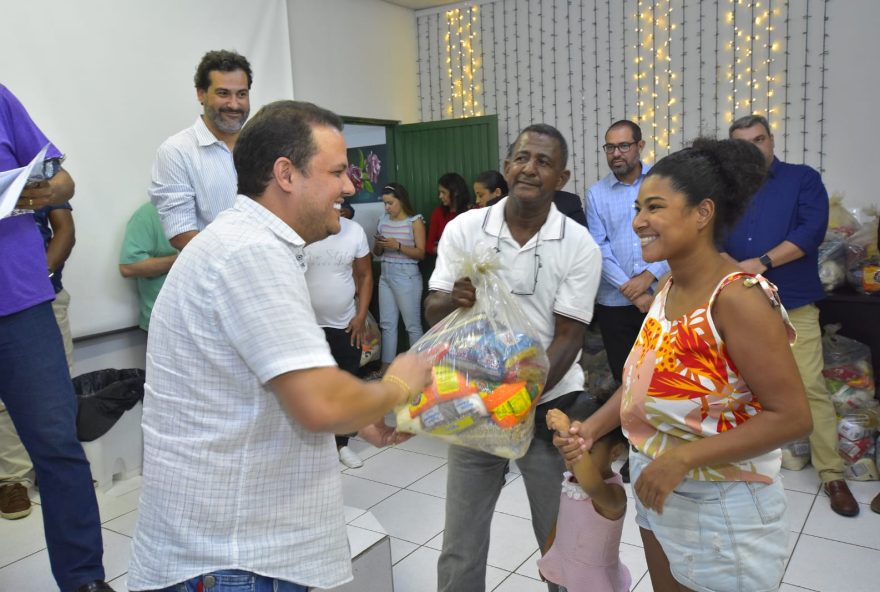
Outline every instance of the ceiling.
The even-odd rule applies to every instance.
[[[462,0],[385,0],[386,2],[411,9],[416,10],[452,4],[460,2]]]

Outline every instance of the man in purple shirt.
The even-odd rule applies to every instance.
[[[76,399],[67,364],[61,335],[51,305],[54,295],[43,239],[34,219],[33,210],[66,203],[74,194],[74,181],[63,168],[50,179],[30,186],[23,191],[13,213],[0,221],[0,366],[0,395],[32,460],[40,488],[45,536],[53,575],[61,592],[104,592],[113,590],[102,580],[105,576],[102,564],[103,547],[97,503],[88,462],[76,435]],[[26,166],[49,141],[34,123],[18,99],[4,86],[0,84],[0,172]],[[50,143],[47,158],[61,157],[59,150]],[[21,489],[11,490],[4,488],[3,497],[21,495]]]
[[[730,127],[729,137],[753,143],[764,154],[769,172],[767,181],[754,196],[745,215],[726,239],[724,249],[747,273],[762,274],[777,286],[782,301],[798,334],[796,342],[792,349],[808,398],[814,427],[810,438],[811,460],[823,483],[833,511],[844,516],[856,516],[860,509],[844,479],[844,464],[837,451],[837,422],[835,412],[822,375],[823,361],[818,309],[814,303],[825,295],[818,276],[818,248],[826,233],[829,211],[828,195],[818,172],[807,166],[781,162],[774,155],[774,139],[766,118],[751,114],[736,120]]]

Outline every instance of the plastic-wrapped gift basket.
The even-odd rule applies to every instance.
[[[500,262],[494,245],[480,242],[471,253],[460,254],[455,258],[460,265],[460,277],[469,277],[476,289],[476,304],[469,309],[457,309],[437,324],[414,345],[412,350],[428,356],[433,362],[433,380],[430,386],[396,411],[398,430],[440,438],[450,443],[469,447],[511,459],[522,457],[528,449],[534,432],[534,411],[545,386],[549,365],[546,352],[520,306],[511,295],[509,287],[499,274]]]

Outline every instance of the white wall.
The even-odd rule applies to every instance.
[[[138,308],[133,281],[122,278],[117,270],[119,251],[127,219],[147,198],[152,160],[161,141],[192,123],[201,111],[192,79],[201,55],[212,49],[235,49],[248,57],[255,73],[251,101],[253,111],[268,101],[292,97],[286,5],[276,0],[251,0],[246,11],[238,0],[156,0],[146,3],[99,0],[20,2],[3,2],[2,13],[4,31],[0,38],[0,80],[21,100],[43,132],[68,156],[65,165],[77,184],[73,202],[77,243],[63,274],[64,285],[71,294],[70,319],[74,338],[137,325]]]
[[[74,8],[56,0],[49,0],[53,22],[80,22],[66,14],[69,9],[95,15],[87,30],[116,31],[121,38],[110,43],[95,32],[80,37],[90,56],[79,57],[88,74],[93,64],[101,69],[82,78],[85,88],[67,84],[62,101],[73,110],[84,101],[100,104],[107,114],[120,118],[103,127],[116,138],[130,161],[139,163],[118,190],[128,201],[146,199],[149,167],[158,144],[171,133],[189,124],[199,112],[190,80],[199,56],[209,47],[234,47],[256,62],[272,61],[272,67],[254,67],[253,109],[263,102],[290,97],[312,101],[346,115],[417,122],[415,13],[379,0],[286,0],[286,5],[271,0],[223,11],[213,0],[199,0],[211,4],[202,28],[186,25],[167,13],[180,7],[172,0],[160,0],[143,9],[165,15],[163,27],[153,26],[148,37],[155,41],[157,32],[164,27],[163,38],[179,34],[190,40],[191,48],[172,63],[158,64],[142,25],[130,25],[145,20],[110,6],[111,0],[85,0]],[[45,80],[47,91],[36,85],[40,80],[19,60],[15,69],[4,66],[0,80],[15,90],[32,85],[23,98],[49,136],[72,155],[68,165],[79,182],[74,205],[81,229],[87,228],[91,219],[102,220],[102,207],[120,208],[105,201],[120,197],[91,191],[80,172],[85,160],[76,148],[73,137],[94,138],[96,121],[109,119],[93,117],[81,122],[91,132],[67,131],[56,101],[50,100],[51,80]],[[138,330],[77,342],[75,349],[75,375],[103,367],[142,367],[146,339]],[[65,277],[116,274],[116,256],[123,229],[117,225],[100,231],[113,237],[107,247],[86,256],[86,245],[98,240],[98,233],[80,231],[78,246]],[[289,42],[285,38],[282,51],[253,58],[251,45],[241,40],[249,34],[266,36],[258,27],[241,26],[241,10],[269,12],[290,25]],[[120,80],[118,71],[106,68],[102,51],[134,51],[132,65],[140,80]],[[4,16],[19,18],[31,28],[46,24],[30,13],[44,11],[47,4],[18,2],[11,13],[4,7]],[[10,56],[16,51],[37,51],[42,63],[58,56],[41,48],[43,44],[18,43],[15,36],[8,36]],[[145,138],[120,133],[129,121],[146,120],[150,130]],[[377,205],[356,207],[361,222],[373,227],[382,207]],[[119,278],[123,293],[113,297],[131,303],[131,326],[136,323],[135,293]],[[151,110],[134,110],[130,92],[151,98]],[[96,322],[95,330],[116,328],[119,324],[102,328],[100,319],[73,319],[77,327]],[[103,77],[110,81],[112,89],[96,91],[93,79]],[[76,298],[91,297],[78,289],[71,310],[72,317],[78,317]],[[19,71],[28,85],[12,84],[11,77]],[[76,62],[78,53],[70,50],[60,63]],[[274,73],[279,66],[292,73],[292,94],[290,76]],[[228,14],[236,22],[223,21],[218,14]],[[41,71],[53,71],[49,64],[35,68]],[[35,41],[41,37],[35,33],[25,35]],[[39,106],[36,98],[47,97]]]
[[[826,161],[824,179],[829,192],[840,191],[845,194],[844,203],[847,207],[880,206],[880,192],[876,180],[878,161],[876,148],[880,132],[880,114],[878,104],[880,93],[880,69],[877,62],[880,48],[876,35],[880,25],[880,3],[875,0],[848,0],[844,2],[831,2],[829,9],[829,48],[827,82]]]
[[[396,120],[409,123],[418,121],[415,15],[413,11],[378,0],[287,0],[294,93],[297,100],[310,101],[344,115]]]
[[[72,375],[76,376],[97,370],[108,368],[145,368],[147,335],[143,330],[136,328],[124,332],[78,341],[75,345],[74,350]]]
[[[634,116],[635,13],[639,0],[607,2],[548,0],[476,0],[416,12],[423,97],[419,108],[424,120],[462,116],[458,98],[452,116],[445,110],[450,103],[445,58],[446,11],[479,4],[475,48],[486,68],[475,77],[484,89],[476,92],[489,113],[499,114],[499,144],[504,147],[525,124],[541,120],[556,125],[571,140],[573,176],[568,188],[579,192],[607,172],[605,160],[598,150],[606,125],[617,118]],[[789,150],[787,160],[824,168],[824,179],[829,192],[843,191],[848,208],[880,204],[871,173],[876,161],[873,150],[880,127],[875,98],[879,95],[876,31],[880,28],[880,2],[873,0],[773,2],[767,4],[790,14],[790,40],[785,40],[786,23],[778,16],[772,38],[789,47],[788,73],[778,80],[789,85],[789,106],[785,110],[782,88],[778,89],[769,105],[777,110],[770,118],[776,125],[777,155]],[[724,48],[730,38],[730,24],[715,26],[714,2],[671,1],[673,20],[678,23],[669,49],[676,72],[682,72],[671,88],[679,101],[670,113],[680,115],[684,123],[669,143],[672,151],[697,134],[726,134],[730,89],[725,73],[734,53]],[[828,17],[823,129],[821,108],[823,19],[825,9]],[[714,74],[715,28],[723,33],[719,38],[720,77]],[[781,52],[773,54],[773,73],[779,75],[787,58]],[[666,98],[661,84],[657,124],[662,127]],[[733,5],[721,0],[719,17],[722,23]],[[741,8],[735,21],[749,16],[749,9]],[[804,101],[802,81],[806,75],[808,94]],[[460,67],[453,50],[452,71]],[[757,58],[759,77],[767,72]],[[747,110],[740,105],[735,111],[738,117]],[[720,105],[713,100],[717,83]],[[647,137],[651,134],[650,126],[642,124]],[[746,96],[741,82],[738,97]],[[767,39],[755,44],[756,52]],[[654,143],[648,138],[647,154]],[[658,157],[667,152],[658,148]]]

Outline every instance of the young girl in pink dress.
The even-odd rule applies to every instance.
[[[628,444],[620,428],[609,432],[595,443],[590,452],[586,452],[575,462],[566,464],[556,528],[548,543],[549,548],[538,562],[539,571],[546,580],[565,587],[568,592],[626,592],[630,590],[631,578],[628,569],[619,561],[619,548],[627,500],[621,476],[612,470],[610,463],[627,455]],[[550,409],[546,419],[548,427],[559,435],[568,436],[571,421],[560,409]]]

